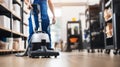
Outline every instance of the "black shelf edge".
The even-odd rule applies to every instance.
[[[4,28],[4,29],[0,27],[0,37],[11,37],[11,30],[7,29]]]
[[[17,20],[21,21],[21,18],[15,14],[13,12],[12,15],[13,13],[13,19],[15,20]]]
[[[76,35],[69,35],[69,37],[80,37],[80,34]]]
[[[80,21],[68,21],[68,23],[80,23]]]
[[[17,50],[11,49],[13,50],[5,49],[0,49],[0,55],[7,55],[5,54],[9,55],[7,54],[19,53],[17,52],[21,53],[19,52],[25,52],[25,49],[21,50]]]

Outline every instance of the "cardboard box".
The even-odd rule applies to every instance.
[[[14,49],[18,48],[16,49],[18,50],[24,50],[24,40],[21,39],[23,38],[14,38],[14,42],[17,42],[17,44],[14,44]]]
[[[15,50],[19,50],[19,45],[17,41],[13,41],[13,49]]]

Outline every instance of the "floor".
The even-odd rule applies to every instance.
[[[21,57],[17,57],[14,55],[10,55],[0,56],[0,67],[120,67],[120,55],[115,55],[111,54],[109,55],[102,53],[103,54],[99,53],[88,53],[84,51],[85,52],[72,51],[74,52],[60,52],[60,56],[59,56],[56,58],[53,57],[49,58],[37,58]]]

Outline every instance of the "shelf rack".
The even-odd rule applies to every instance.
[[[24,23],[23,22],[23,9],[24,5],[23,7],[23,1],[21,0],[22,1],[17,0],[13,0],[13,4],[18,4],[21,8],[20,7],[21,11],[21,16],[20,17],[15,14],[14,14],[13,10],[11,10],[1,3],[0,4],[0,15],[4,15],[10,18],[10,29],[5,28],[2,26],[0,26],[0,38],[6,37],[10,37],[17,38],[21,37],[25,42],[24,44],[26,45],[27,35],[23,34],[23,25],[28,25]],[[12,28],[12,19],[20,21],[20,25],[21,29],[20,32],[13,31]],[[0,49],[0,55],[9,54],[19,52],[23,52],[26,50],[10,50]]]

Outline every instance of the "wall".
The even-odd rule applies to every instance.
[[[77,20],[78,20],[82,18],[81,23],[82,21],[82,28],[86,26],[84,25],[85,19],[83,15],[82,14],[80,18],[79,16],[79,12],[80,13],[85,11],[85,7],[77,6],[65,6],[67,7],[62,7],[62,15],[61,16],[62,20],[61,25],[62,26],[61,29],[62,27],[61,32],[62,30],[61,35],[61,37],[65,42],[67,38],[66,34],[67,36],[67,28],[66,30],[67,21],[71,21],[74,16]]]

